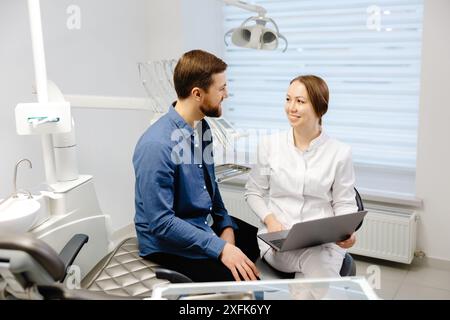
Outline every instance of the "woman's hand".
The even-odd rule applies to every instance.
[[[272,214],[267,215],[265,219],[264,220],[265,225],[267,226],[268,232],[274,232],[281,231],[285,229],[281,223],[277,220],[275,216],[271,213]]]
[[[336,242],[337,245],[344,249],[347,249],[351,247],[355,244],[356,240],[356,236],[354,231],[351,236],[347,239],[343,241]]]

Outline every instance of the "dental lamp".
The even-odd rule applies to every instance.
[[[283,52],[287,51],[288,43],[286,38],[280,33],[277,25],[274,20],[266,16],[267,11],[262,7],[257,5],[249,4],[243,1],[237,0],[223,0],[226,4],[238,7],[249,11],[256,12],[257,16],[248,17],[239,27],[231,29],[225,33],[224,38],[225,43],[228,47],[227,37],[231,36],[231,40],[234,45],[241,47],[262,50],[274,50],[278,48],[280,38],[285,41],[285,45]],[[268,24],[273,24],[273,29],[269,28]],[[250,23],[254,21],[254,25]]]

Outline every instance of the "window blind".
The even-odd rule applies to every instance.
[[[227,74],[230,97],[224,102],[224,115],[238,130],[261,129],[287,130],[289,125],[284,112],[284,104],[287,88],[291,79],[302,74],[313,74],[322,77],[328,84],[330,91],[329,110],[322,120],[326,134],[352,145],[354,164],[363,166],[415,172],[419,97],[422,20],[423,5],[421,0],[260,0],[251,2],[267,8],[267,15],[275,20],[281,32],[289,41],[287,52],[251,50],[229,45],[225,50],[225,59],[229,66]],[[238,26],[248,17],[255,14],[235,7],[224,6],[224,31]],[[254,141],[248,145],[249,151],[257,149]]]

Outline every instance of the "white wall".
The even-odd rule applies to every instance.
[[[206,50],[216,55],[222,59],[224,55],[224,45],[223,12],[224,3],[220,0],[181,0],[183,16],[182,17],[181,25],[183,32],[183,50],[186,51],[199,48]]]
[[[148,10],[148,16],[147,27],[149,31],[147,40],[147,44],[149,51],[149,59],[177,58],[184,52],[194,49],[202,49],[210,52],[220,57],[223,57],[224,49],[222,20],[223,22],[223,2],[219,0],[152,0]]]
[[[33,101],[31,93],[31,85],[33,81],[33,67],[31,57],[31,45],[27,15],[26,1],[0,1],[0,103],[0,197],[5,197],[13,191],[13,170],[15,162],[23,157],[30,158],[34,165],[33,171],[25,168],[20,173],[18,182],[25,186],[35,184],[45,178],[40,153],[40,140],[35,137],[24,137],[15,135],[15,126],[14,109],[16,104],[20,102]]]
[[[121,96],[146,96],[139,82],[136,62],[154,59],[177,58],[187,49],[200,48],[216,53],[221,51],[221,40],[215,36],[221,25],[217,23],[222,9],[221,1],[201,0],[94,0],[41,0],[45,48],[47,60],[48,78],[54,81],[65,94],[87,94]],[[80,173],[93,175],[101,209],[112,216],[112,228],[116,230],[133,222],[134,210],[134,174],[131,161],[133,150],[138,138],[148,126],[151,113],[143,111],[77,109],[73,108],[73,115],[75,119]],[[13,169],[16,161],[25,156],[33,162],[33,170],[24,168],[20,170],[19,179],[20,186],[31,187],[43,182],[45,178],[39,137],[32,136],[18,136],[15,131],[14,108],[17,103],[36,101],[31,92],[34,75],[26,0],[1,0],[0,5],[0,155],[0,199],[12,192]],[[78,5],[81,10],[81,30],[67,30],[66,23],[68,16],[66,10],[69,5]]]
[[[154,60],[172,58],[178,58],[183,52],[182,26],[182,14],[181,5],[183,0],[158,0],[154,1],[150,0],[148,2],[153,4],[147,8],[147,23],[146,27],[148,31],[145,42],[149,53],[148,60]]]
[[[107,95],[144,96],[138,81],[136,62],[145,60],[147,55],[145,47],[147,1],[137,0],[127,1],[126,6],[122,0],[70,1],[58,1],[46,0],[41,2],[41,7],[48,74],[48,78],[54,81],[65,94],[71,93]],[[80,174],[93,174],[96,188],[102,209],[112,215],[113,228],[117,228],[132,218],[133,183],[132,179],[131,154],[135,141],[148,124],[145,112],[80,110],[75,108],[72,113],[75,119]],[[19,182],[23,186],[33,186],[45,180],[39,138],[27,136],[16,136],[13,114],[15,105],[20,102],[30,102],[36,99],[30,94],[34,76],[27,6],[25,1],[8,0],[0,2],[0,39],[2,46],[0,64],[0,84],[1,90],[0,99],[1,143],[2,157],[0,167],[1,184],[0,195],[5,196],[12,191],[12,177],[14,164],[21,157],[30,158],[34,165],[33,170],[21,169]],[[77,4],[81,10],[81,30],[69,30],[66,26],[67,15],[66,10],[70,4]]]
[[[430,257],[439,259],[450,260],[450,124],[450,102],[449,98],[450,80],[450,0],[425,0],[424,5],[421,92],[419,121],[418,150],[416,184],[417,196],[423,199],[424,207],[420,212],[421,218],[419,225],[419,247]]]

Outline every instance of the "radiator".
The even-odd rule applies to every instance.
[[[354,254],[410,264],[413,258],[416,247],[417,212],[403,208],[364,204],[368,213],[364,220],[363,225],[357,232],[357,243],[348,251]],[[221,194],[226,207],[230,214],[251,224],[259,227],[260,223],[259,218],[253,213],[245,202],[242,188],[221,185]]]
[[[416,247],[417,215],[416,211],[400,208],[380,206],[373,207],[366,205],[367,214],[364,220],[363,225],[357,232],[357,242],[349,251],[350,253],[410,264],[413,258]]]

